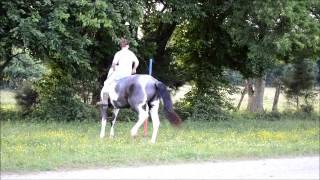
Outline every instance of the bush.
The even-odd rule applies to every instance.
[[[16,88],[22,85],[25,80],[29,81],[33,81],[39,79],[45,73],[46,69],[44,65],[37,60],[32,58],[28,53],[24,54],[20,54],[13,58],[9,66],[5,67],[3,71],[3,82],[1,83],[4,87],[15,88]]]
[[[67,98],[64,100],[60,100],[62,99],[56,100],[45,100],[40,103],[36,110],[35,112],[34,110],[33,116],[44,119],[48,120],[67,121],[71,121],[76,120],[81,121],[91,119],[99,119],[98,113],[97,109],[80,101],[80,99],[72,98]]]
[[[316,70],[315,65],[312,61],[305,59],[301,59],[303,60],[297,60],[293,65],[289,65],[285,67],[284,72],[284,74],[281,79],[285,87],[284,91],[288,99],[291,100],[295,101],[296,105],[296,108],[299,109],[300,105],[300,97],[303,97],[306,104],[310,104],[309,101],[312,101],[316,94],[314,93],[313,92],[313,88],[315,84],[316,76]]]
[[[24,115],[30,113],[35,105],[38,97],[38,94],[34,89],[31,82],[29,81],[25,81],[19,89],[18,89],[15,97],[17,101],[17,103],[21,108]]]
[[[186,98],[182,101],[176,104],[178,114],[181,115],[182,119],[200,120],[213,121],[221,120],[225,120],[229,118],[228,112],[224,110],[226,109],[230,109],[231,105],[227,103],[224,98],[219,94],[199,94],[197,93],[193,90],[186,94]]]
[[[133,122],[136,122],[138,118],[138,114],[133,111],[130,109],[121,109],[119,112],[117,119],[117,121]],[[111,117],[111,112],[110,114],[108,113],[109,116],[107,117]],[[150,120],[150,117],[149,118]]]
[[[82,120],[89,119],[98,119],[98,112],[96,108],[84,103],[76,96],[76,92],[75,88],[73,84],[74,80],[71,76],[65,74],[58,70],[54,70],[51,74],[45,76],[40,80],[36,84],[36,88],[39,95],[39,103],[37,104],[36,111],[32,114],[35,116],[46,119],[52,119],[62,121]]]
[[[309,104],[305,104],[307,105],[302,105],[301,104],[300,109],[303,113],[310,114],[314,111],[314,110],[313,106]]]

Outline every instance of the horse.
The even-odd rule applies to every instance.
[[[121,108],[130,108],[134,111],[138,113],[138,120],[131,130],[131,136],[136,138],[138,130],[145,120],[147,120],[150,112],[150,114],[153,126],[153,130],[151,139],[151,143],[155,143],[156,141],[158,130],[160,123],[158,112],[159,107],[160,103],[160,99],[162,99],[164,107],[164,112],[165,116],[174,127],[178,127],[182,121],[180,117],[176,113],[173,108],[173,104],[169,93],[166,86],[160,81],[149,75],[139,74],[128,76],[115,81],[111,74],[105,82],[100,94],[101,101],[98,104],[100,105],[101,121],[101,125],[100,138],[104,138],[105,134],[105,129],[107,121],[107,109],[109,105],[113,108],[112,115],[113,113],[112,122],[111,120],[110,138],[114,138],[114,127],[118,113]]]

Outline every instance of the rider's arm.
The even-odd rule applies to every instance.
[[[132,72],[132,74],[135,74],[137,69],[139,65],[139,62],[136,56],[134,55],[133,61],[134,65]]]
[[[119,57],[118,53],[116,53],[113,60],[112,64],[112,68],[114,72],[115,70],[116,65],[119,63],[119,59],[118,55]]]

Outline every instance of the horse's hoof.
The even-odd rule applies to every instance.
[[[131,135],[131,136],[133,139],[137,139],[138,135],[136,133],[135,135]]]
[[[135,130],[131,130],[131,133],[130,133],[132,137],[133,137],[137,136],[138,132]]]

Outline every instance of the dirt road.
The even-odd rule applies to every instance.
[[[61,171],[51,171],[38,173],[18,174],[14,174],[2,173],[1,179],[319,179],[319,156],[314,156],[312,157],[280,158],[274,159],[249,160],[233,161],[208,162],[204,163],[191,163],[172,165],[146,166],[138,167],[114,168],[105,168],[81,170]]]

